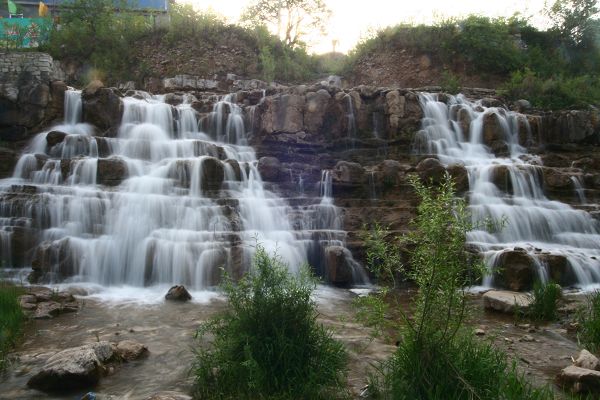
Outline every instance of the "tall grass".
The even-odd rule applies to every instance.
[[[21,289],[13,285],[0,281],[0,371],[3,370],[7,362],[7,354],[15,344],[21,332],[24,316],[17,298],[23,293]]]
[[[344,393],[346,353],[342,344],[332,338],[331,333],[317,322],[316,306],[311,296],[316,283],[307,271],[298,277],[291,276],[278,256],[269,256],[262,247],[258,247],[254,260],[252,273],[236,284],[228,280],[223,288],[229,299],[229,309],[201,326],[197,333],[200,339],[213,339],[209,345],[201,344],[197,349],[193,370],[196,380],[195,396],[200,399],[327,399],[338,398]]]
[[[594,353],[600,352],[600,291],[596,291],[588,295],[584,308],[579,311],[578,318],[579,326],[578,339],[582,346]]]
[[[553,283],[544,283],[537,281],[534,284],[532,295],[531,293],[532,302],[526,313],[526,316],[536,321],[553,321],[557,319],[558,313],[558,303],[562,295],[562,291],[560,285]]]

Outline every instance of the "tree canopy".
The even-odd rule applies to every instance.
[[[259,26],[266,25],[275,30],[280,38],[287,46],[292,47],[300,45],[308,33],[313,32],[318,32],[325,35],[326,25],[331,13],[323,0],[254,0],[245,10],[242,16],[242,20],[252,25]]]

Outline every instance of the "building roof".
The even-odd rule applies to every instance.
[[[168,0],[127,0],[127,3],[137,10],[157,11],[161,11],[166,12],[168,9]],[[42,0],[47,6],[53,7],[71,3],[74,0]],[[37,6],[39,4],[39,0],[15,0],[15,3],[23,5],[33,5]],[[115,5],[119,2],[115,1]]]

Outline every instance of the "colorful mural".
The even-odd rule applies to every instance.
[[[34,48],[39,46],[39,44],[47,40],[53,21],[49,18],[0,18],[0,41],[2,48]]]

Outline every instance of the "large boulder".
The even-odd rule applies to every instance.
[[[225,177],[225,173],[223,163],[218,159],[214,157],[207,157],[203,159],[201,165],[201,172],[200,176],[201,182],[201,188],[203,191],[212,190],[218,190],[220,189]]]
[[[324,118],[327,113],[331,99],[331,96],[327,90],[321,89],[316,92],[310,92],[306,94],[304,108],[304,129],[309,133],[320,133],[324,124]]]
[[[485,309],[510,314],[526,310],[531,304],[532,300],[530,296],[526,294],[517,292],[497,290],[491,290],[486,292],[483,296],[484,307]]]
[[[83,115],[83,121],[96,126],[101,130],[107,130],[112,127],[117,127],[121,121],[123,110],[123,104],[121,99],[114,89],[104,87],[102,83],[98,81],[93,81],[82,91]]]
[[[46,134],[46,140],[48,147],[52,147],[64,141],[65,138],[68,134],[64,132],[55,130],[53,130]]]
[[[127,361],[133,361],[138,359],[148,354],[148,348],[144,345],[138,342],[131,340],[124,340],[113,345],[113,350],[117,357],[122,360]]]
[[[583,368],[573,365],[571,365],[563,369],[557,377],[557,381],[564,387],[571,388],[572,391],[576,393],[593,393],[597,394],[600,393],[600,372],[594,370]]]
[[[494,275],[496,284],[503,288],[509,289],[513,291],[522,291],[531,289],[536,275],[535,262],[533,258],[524,250],[519,249],[503,251],[498,257],[494,266],[495,273]]]
[[[600,369],[600,360],[595,356],[587,350],[583,349],[579,354],[575,361],[574,365],[581,368],[599,371]]]
[[[128,169],[125,161],[117,157],[112,157],[110,158],[98,159],[97,164],[97,183],[100,184],[110,186],[117,186],[128,176]]]
[[[274,182],[279,181],[282,176],[281,171],[281,164],[277,158],[273,157],[261,157],[258,162],[257,167],[260,174],[263,180]]]
[[[165,296],[166,300],[183,302],[188,301],[192,299],[192,297],[185,287],[182,285],[178,285],[171,287]]]
[[[417,164],[416,169],[420,179],[425,183],[433,182],[435,184],[441,182],[446,173],[445,167],[441,164],[439,160],[434,158],[425,158]]]
[[[351,183],[355,184],[359,183],[363,183],[365,179],[365,170],[360,164],[351,162],[343,161],[339,161],[334,168],[333,172],[333,176],[336,181],[344,183]]]
[[[499,118],[495,112],[487,112],[483,117],[483,131],[482,135],[483,143],[487,145],[492,146],[496,142],[505,140],[505,134]]]
[[[596,109],[580,110],[557,111],[546,114],[542,117],[541,142],[551,144],[582,143],[596,144],[600,143],[600,111]]]
[[[267,97],[260,105],[261,112],[260,121],[260,125],[261,131],[267,134],[284,132],[287,133],[295,133],[304,130],[304,117],[303,113],[305,106],[305,97],[294,94],[283,94]]]
[[[96,385],[100,379],[106,372],[104,364],[108,362],[112,358],[114,353],[113,348],[109,342],[97,342],[61,351],[50,357],[42,368],[29,379],[27,385],[33,388],[43,391],[62,391],[90,387]]]
[[[339,285],[343,286],[351,284],[353,279],[352,272],[352,267],[349,263],[351,256],[349,250],[342,246],[329,246],[324,249],[326,268],[326,277],[328,282],[335,285]]]

